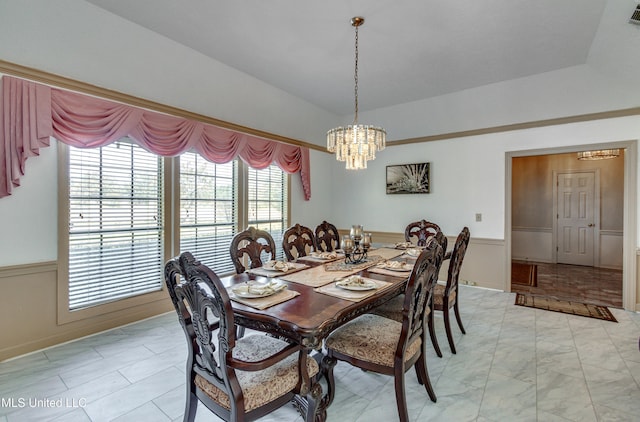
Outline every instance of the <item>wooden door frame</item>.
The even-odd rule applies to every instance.
[[[558,237],[557,233],[558,225],[558,178],[559,174],[594,173],[594,189],[593,218],[594,222],[593,239],[593,267],[599,267],[600,265],[600,187],[600,168],[595,169],[565,170],[552,170],[552,178],[554,182],[552,192],[553,199],[552,212],[556,217],[552,219],[552,253],[553,263],[558,263]]]
[[[640,305],[636,303],[637,281],[636,265],[637,261],[636,251],[637,247],[637,169],[638,165],[637,140],[624,141],[598,144],[575,145],[563,147],[531,150],[509,151],[505,152],[505,226],[504,230],[505,244],[505,260],[504,264],[505,284],[502,289],[510,293],[511,287],[512,210],[512,159],[516,157],[569,153],[592,149],[618,148],[625,149],[624,159],[623,240],[623,308],[630,311],[640,311]]]

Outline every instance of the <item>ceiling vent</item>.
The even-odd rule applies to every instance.
[[[629,23],[640,25],[640,5],[638,5],[635,10],[629,21]]]

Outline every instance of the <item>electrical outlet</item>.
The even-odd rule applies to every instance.
[[[475,221],[477,222],[481,222],[482,220],[482,214],[480,213],[476,213],[475,216]]]

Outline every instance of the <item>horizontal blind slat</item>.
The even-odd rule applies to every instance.
[[[163,252],[162,177],[162,162],[161,158],[144,150],[125,138],[103,148],[86,149],[69,148],[69,222],[69,307],[73,310],[162,289]]]

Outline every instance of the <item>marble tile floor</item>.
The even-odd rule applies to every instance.
[[[476,421],[483,422],[516,421],[631,421],[640,418],[640,352],[637,345],[640,332],[640,314],[612,308],[618,323],[514,306],[514,294],[461,285],[461,311],[467,334],[463,336],[454,325],[458,354],[451,355],[444,333],[442,317],[438,314],[436,324],[444,357],[439,359],[433,352],[428,355],[428,369],[439,401],[432,403],[411,369],[406,375],[406,390],[411,421]],[[185,340],[174,313],[170,313],[8,361],[0,363],[0,422],[55,421],[181,421],[184,404],[184,378]],[[393,383],[390,377],[364,372],[340,362],[336,367],[337,391],[335,400],[328,412],[328,421],[376,422],[397,420]],[[286,406],[264,418],[262,422],[303,421],[292,406]],[[200,406],[195,421],[219,421],[206,408]]]

